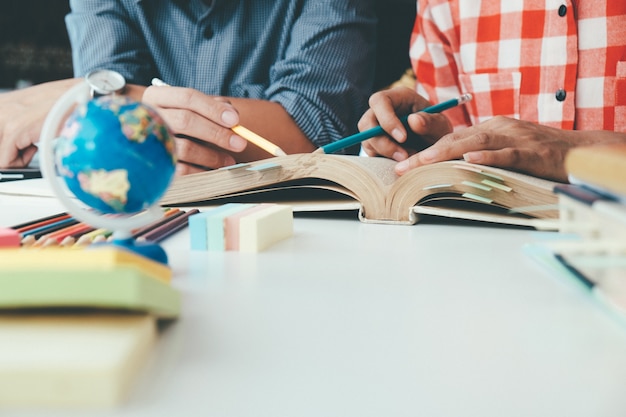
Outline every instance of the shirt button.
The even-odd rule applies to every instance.
[[[214,33],[214,32],[211,27],[212,26],[206,26],[203,31],[203,34],[204,38],[209,39],[213,37]]]
[[[561,5],[558,10],[558,13],[560,17],[564,17],[565,16],[567,12],[567,8],[566,5]]]
[[[565,90],[561,89],[560,89],[556,92],[555,96],[558,101],[561,102],[565,100],[567,95]]]

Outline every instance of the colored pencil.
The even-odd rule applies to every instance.
[[[75,232],[65,237],[59,244],[60,246],[67,247],[72,247],[76,243],[79,238],[88,233],[92,232],[97,229],[96,228],[91,226],[87,228],[89,229],[76,231]]]
[[[149,232],[162,225],[179,216],[184,214],[184,211],[177,209],[172,209],[165,212],[164,217],[153,222],[143,227],[138,229],[133,232],[132,237],[136,239],[137,238]]]
[[[35,244],[35,246],[49,246],[55,244],[53,243],[59,244],[67,237],[77,234],[81,235],[93,229],[90,225],[83,223],[78,223],[73,225],[48,234],[44,235],[39,238]]]
[[[50,233],[78,223],[78,220],[71,217],[66,219],[40,227],[22,233],[22,245],[28,245],[33,244],[42,236],[48,233]]]
[[[94,239],[98,236],[103,236],[107,237],[113,233],[107,229],[99,228],[87,233],[86,233],[79,237],[77,239],[73,246],[76,247],[82,246],[86,246],[92,243]]]
[[[199,209],[192,209],[162,225],[143,235],[137,238],[137,241],[142,241],[159,242],[170,236],[188,225],[188,221],[189,217],[199,212]]]
[[[69,214],[64,212],[65,213],[59,213],[34,220],[10,227],[13,229],[21,233],[26,231],[52,223],[64,219],[71,217]]]

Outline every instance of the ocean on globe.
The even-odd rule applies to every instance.
[[[167,190],[175,172],[176,158],[174,148],[174,139],[162,118],[150,107],[122,96],[104,96],[89,101],[75,109],[64,124],[54,150],[56,169],[70,190],[80,201],[102,213],[121,214],[138,213],[157,203]]]

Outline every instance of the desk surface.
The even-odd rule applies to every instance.
[[[413,226],[390,226],[363,224],[354,218],[296,218],[294,237],[258,254],[190,252],[185,231],[164,242],[175,273],[174,284],[184,292],[183,317],[163,329],[151,363],[127,403],[117,410],[89,413],[11,411],[10,416],[215,416],[226,417],[415,416],[525,416],[626,416],[626,327],[610,316],[582,289],[551,276],[521,252],[524,244],[544,238],[547,234],[533,231],[472,225],[420,224]],[[1,225],[6,226],[61,210],[55,199],[0,196]]]

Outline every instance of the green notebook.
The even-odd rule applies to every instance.
[[[127,310],[138,312],[146,312],[162,318],[176,318],[180,312],[180,293],[170,285],[171,271],[167,266],[125,250],[108,247],[95,249],[64,249],[56,248],[34,249],[0,249],[0,309],[65,308],[85,308]]]

